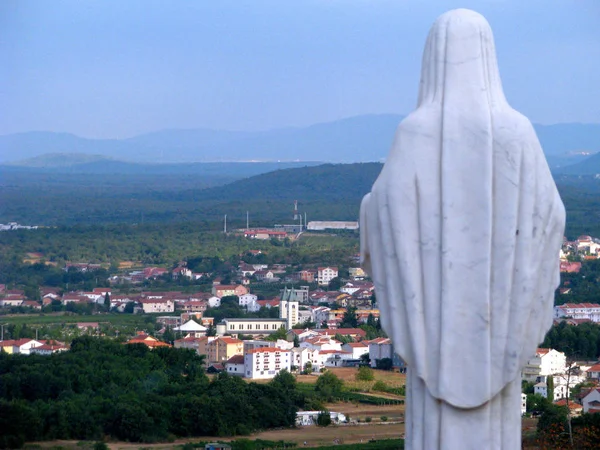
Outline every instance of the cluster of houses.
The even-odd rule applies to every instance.
[[[189,335],[175,341],[175,347],[192,349],[205,357],[210,371],[225,371],[229,374],[251,379],[271,379],[282,370],[310,373],[318,373],[325,368],[334,367],[353,367],[370,360],[372,366],[376,368],[377,360],[387,358],[393,359],[397,365],[401,364],[395,356],[390,338],[379,338],[366,341],[364,329],[340,329],[336,330],[318,329],[310,330],[290,329],[285,339],[279,339],[275,341],[261,339],[241,340],[233,336],[197,336]],[[339,342],[334,336],[344,336],[348,342]]]
[[[45,355],[66,351],[70,348],[64,343],[53,340],[39,341],[35,339],[23,338],[24,339],[10,340],[0,340],[0,351],[10,354],[21,354],[28,355],[32,354]]]
[[[572,415],[578,415],[583,412],[588,413],[600,412],[600,363],[590,364],[581,363],[573,364],[568,364],[565,354],[554,349],[538,348],[534,356],[522,370],[522,379],[534,383],[534,393],[549,398],[549,378],[552,378],[553,386],[553,396],[552,401],[556,404],[566,406],[568,405]],[[583,389],[574,399],[567,402],[567,398],[571,398],[572,390],[575,386],[584,382],[593,386]],[[523,404],[522,412],[525,412]]]

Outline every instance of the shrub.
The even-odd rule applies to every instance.
[[[388,388],[388,387],[385,382],[379,380],[375,382],[372,388],[375,391],[380,391],[385,392]]]
[[[319,413],[317,417],[317,425],[325,427],[331,425],[332,421],[329,411],[325,410]]]
[[[386,422],[388,421],[388,417],[386,416],[381,416],[381,418],[380,418],[382,422]]]
[[[359,381],[373,381],[374,379],[374,373],[372,369],[366,366],[361,366],[363,367],[359,367],[358,371],[355,376],[356,380]]]
[[[365,418],[365,422],[368,423],[370,423],[372,420],[372,418],[368,416],[368,417]]]

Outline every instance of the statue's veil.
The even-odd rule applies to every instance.
[[[393,341],[396,351],[424,382],[432,396],[464,409],[483,405],[520,374],[520,369],[533,354],[552,322],[553,293],[558,283],[558,253],[564,230],[565,212],[531,123],[508,105],[502,91],[491,30],[485,18],[469,10],[455,10],[440,16],[430,32],[425,49],[417,109],[401,122],[382,172],[361,206],[361,250],[363,266],[373,276],[382,324]]]

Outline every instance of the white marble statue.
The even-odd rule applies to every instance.
[[[364,197],[361,207],[361,264],[373,278],[384,329],[392,339],[397,352],[408,364],[406,429],[408,450],[460,449],[521,449],[520,396],[520,371],[552,325],[553,293],[559,282],[559,255],[566,214],[530,120],[511,108],[505,99],[499,76],[492,33],[487,21],[475,12],[461,9],[442,14],[431,28],[425,48],[417,109],[401,122],[386,162],[370,193]]]

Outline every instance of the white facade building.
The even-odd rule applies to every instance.
[[[566,358],[565,354],[556,350],[552,349],[538,348],[534,357],[528,361],[522,372],[522,378],[529,381],[542,381],[537,378],[551,375],[564,373],[566,369]]]
[[[319,351],[314,349],[303,347],[305,348],[291,348],[292,356],[292,365],[297,367],[301,371],[306,368],[309,362],[312,367],[312,372],[318,372],[322,366],[319,356]]]
[[[579,304],[565,303],[567,304],[559,305],[554,307],[554,317],[557,319],[563,318],[586,319],[596,323],[600,322],[600,304],[584,303]]]
[[[281,370],[286,370],[290,371],[291,363],[291,350],[286,350],[270,347],[249,350],[244,356],[244,377],[254,379],[267,379],[275,377]]]
[[[144,313],[155,313],[174,312],[174,302],[169,299],[143,299],[145,300],[140,300]]]
[[[258,299],[256,295],[248,293],[239,296],[239,305],[245,307],[249,309],[251,305],[256,304],[257,299]]]
[[[593,389],[584,397],[582,401],[583,407],[583,413],[587,413],[591,412],[598,413],[600,412],[600,389]]]
[[[372,368],[376,367],[377,360],[388,358],[393,359],[393,349],[391,339],[387,338],[377,338],[369,342],[369,352],[370,364]]]
[[[338,271],[337,267],[319,267],[317,273],[317,281],[319,285],[328,285],[330,281],[338,276]]]

